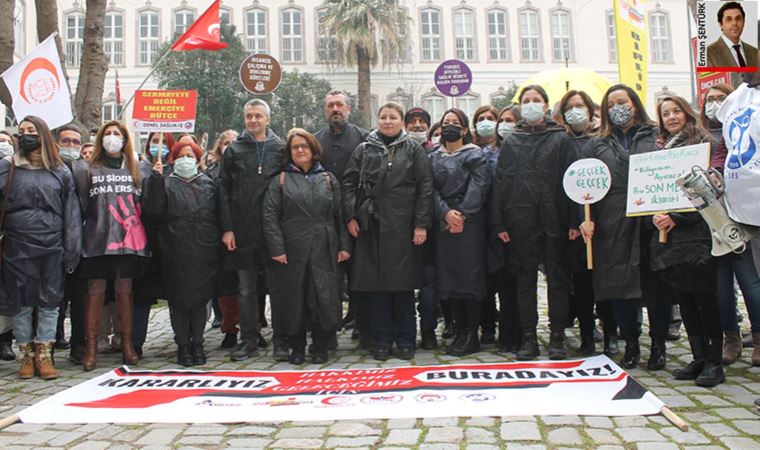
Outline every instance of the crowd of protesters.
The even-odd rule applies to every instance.
[[[56,378],[52,349],[70,347],[69,361],[94,370],[99,352],[117,350],[126,364],[140,364],[151,304],[167,299],[177,348],[177,364],[198,367],[206,363],[204,340],[210,302],[232,361],[247,360],[268,345],[260,331],[267,323],[261,298],[268,294],[271,308],[272,354],[276,361],[326,363],[337,345],[336,332],[346,325],[375,360],[413,359],[417,350],[436,350],[439,337],[446,340],[445,353],[456,356],[472,355],[488,344],[520,361],[541,357],[537,298],[539,271],[546,277],[550,334],[545,355],[552,360],[567,359],[566,330],[578,319],[580,344],[569,356],[591,356],[600,340],[604,355],[617,356],[619,337],[626,343],[618,364],[628,370],[640,364],[641,307],[647,307],[651,342],[647,370],[665,369],[674,306],[680,310],[694,361],[673,371],[674,378],[694,380],[699,386],[715,386],[725,380],[723,365],[736,361],[742,350],[733,280],[738,278],[752,325],[753,365],[760,365],[760,279],[751,250],[718,258],[711,256],[711,231],[697,211],[627,218],[625,208],[630,155],[701,143],[710,145],[712,167],[721,172],[727,156],[719,110],[732,96],[732,87],[718,84],[708,91],[698,113],[680,96],[661,98],[652,119],[634,90],[622,84],[610,87],[597,106],[584,91],[568,91],[552,111],[547,94],[540,85],[522,87],[518,103],[501,109],[483,105],[471,117],[453,107],[434,120],[422,107],[405,110],[394,102],[380,106],[372,132],[351,124],[348,95],[334,90],[325,97],[326,127],[315,134],[296,127],[280,138],[269,126],[273,111],[259,98],[244,105],[244,131],[226,130],[206,152],[192,135],[150,134],[141,153],[125,125],[112,120],[96,130],[90,143],[73,124],[52,131],[36,116],[21,119],[17,135],[0,132],[0,227],[3,231],[1,312],[5,317],[0,349],[1,359],[14,360],[13,339],[17,342],[20,378]],[[599,158],[611,169],[611,188],[587,222],[562,189],[562,177],[571,163],[580,158]],[[594,271],[587,270],[584,241],[594,237]],[[70,317],[70,341],[65,340],[64,318]],[[657,239],[661,229],[670,233],[666,244]],[[750,76],[742,89],[756,89]],[[347,316],[342,318],[344,298],[349,302]]]

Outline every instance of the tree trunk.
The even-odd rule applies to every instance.
[[[109,63],[103,47],[104,33],[104,20],[106,5],[106,0],[86,0],[85,26],[83,44],[83,52],[74,105],[77,119],[88,129],[100,126],[102,114],[102,102],[105,80]]]
[[[0,74],[13,65],[13,60],[15,44],[13,21],[13,13],[15,0],[0,0],[0,11],[6,11],[6,13],[0,15]],[[4,82],[0,82],[0,102],[6,105],[10,114],[10,110],[12,103],[12,98]],[[1,128],[5,124],[0,124]]]
[[[357,86],[358,108],[363,118],[367,124],[371,123],[371,101],[370,60],[369,54],[367,52],[363,47],[357,46]]]
[[[54,0],[35,0],[35,5],[37,20],[37,31],[39,43],[55,32],[59,32],[58,13],[57,2]],[[60,33],[55,38],[57,50],[59,55],[61,65],[66,81],[70,91],[69,78],[66,69],[65,58],[62,45],[62,41]]]

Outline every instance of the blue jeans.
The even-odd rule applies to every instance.
[[[368,309],[371,319],[369,324],[371,334],[375,342],[376,348],[390,349],[394,341],[398,348],[409,348],[414,349],[416,333],[416,324],[414,308],[414,291],[400,291],[398,292],[363,292],[362,300],[368,304]]]
[[[13,317],[14,335],[19,345],[29,343],[34,340],[38,342],[44,342],[55,341],[59,309],[58,307],[38,307],[38,316],[36,334],[32,328],[32,315],[35,307],[21,307],[20,311]]]
[[[438,301],[435,290],[435,267],[431,264],[423,266],[423,274],[424,278],[423,285],[419,295],[419,303],[417,308],[420,318],[420,327],[422,331],[434,331],[437,327],[439,312],[439,308]]]
[[[760,333],[760,278],[756,272],[751,250],[749,246],[743,253],[726,255],[718,259],[717,290],[716,294],[720,311],[721,325],[724,332],[739,332],[739,327],[737,321],[737,301],[734,289],[734,275],[738,281],[741,290],[743,294],[751,326],[752,333]]]

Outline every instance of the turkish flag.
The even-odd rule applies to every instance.
[[[227,44],[220,41],[221,32],[219,10],[221,0],[215,0],[213,4],[201,15],[171,47],[171,51],[195,50],[199,49],[208,50],[219,50],[227,47]]]

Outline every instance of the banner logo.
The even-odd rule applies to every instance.
[[[51,101],[60,88],[60,83],[55,66],[52,62],[45,58],[40,57],[30,61],[24,69],[21,76],[21,85],[20,96],[28,103],[33,103],[43,104]]]
[[[742,167],[751,161],[756,152],[756,146],[752,136],[748,133],[752,115],[756,110],[748,108],[740,115],[731,120],[729,128],[729,133],[732,142],[734,142],[728,157],[727,166],[732,169],[736,169]]]

